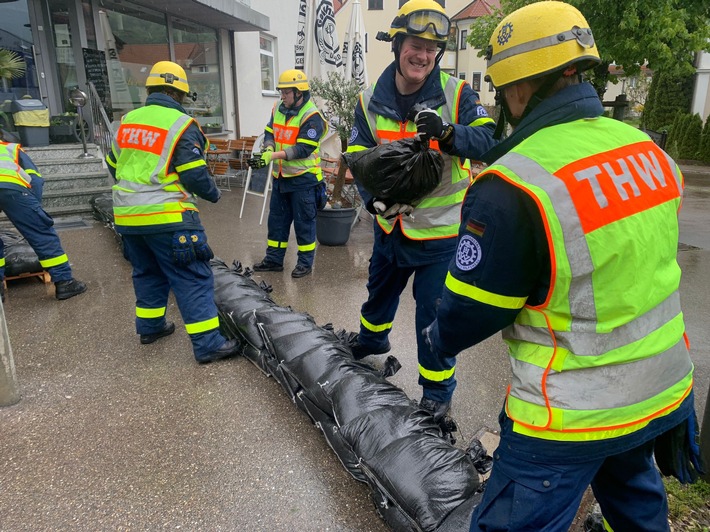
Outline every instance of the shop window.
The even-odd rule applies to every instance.
[[[482,75],[481,72],[473,72],[472,75],[472,79],[471,83],[472,87],[475,91],[480,92],[481,88],[481,79]]]
[[[124,1],[119,2],[105,1],[99,15],[103,40],[102,47],[106,53],[110,91],[110,112],[115,120],[120,120],[121,116],[133,109],[143,105],[147,96],[145,85],[150,70],[156,61],[170,59],[170,51],[168,43],[168,30],[165,14]]]
[[[186,100],[185,109],[203,126],[207,125],[214,128],[221,128],[224,122],[222,101],[220,61],[217,32],[212,29],[192,22],[173,18],[172,23],[172,36],[175,61],[185,69],[190,87],[190,92],[197,92],[197,100]]]
[[[268,93],[275,93],[276,81],[276,73],[274,51],[276,48],[275,38],[262,34],[260,37],[260,58],[262,91]]]
[[[368,10],[383,10],[383,0],[368,0]]]

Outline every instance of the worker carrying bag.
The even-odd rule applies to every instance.
[[[391,203],[414,204],[431,193],[440,184],[444,165],[443,157],[440,152],[430,149],[427,141],[423,142],[413,138],[407,138],[356,152],[346,153],[342,156],[354,177],[363,188],[375,198]]]

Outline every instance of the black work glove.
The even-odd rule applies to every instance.
[[[423,142],[432,139],[447,142],[453,133],[453,126],[443,121],[437,112],[431,109],[423,109],[416,114],[415,121],[417,128],[417,133],[416,138]]]
[[[696,413],[693,409],[692,414],[685,420],[673,428],[657,437],[655,441],[654,455],[659,469],[663,475],[676,477],[681,484],[694,483],[704,471],[701,462],[701,457],[699,443],[699,431]]]

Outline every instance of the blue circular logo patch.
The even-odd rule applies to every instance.
[[[461,239],[459,243],[456,255],[456,264],[459,269],[463,271],[469,271],[475,268],[480,263],[482,256],[482,250],[478,241],[470,235],[464,235]]]

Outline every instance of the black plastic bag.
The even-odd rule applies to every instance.
[[[394,203],[414,204],[432,192],[441,182],[444,163],[441,153],[428,147],[428,142],[421,142],[414,138],[407,138],[360,151],[342,154],[354,177],[373,197],[383,200],[389,200]]]

